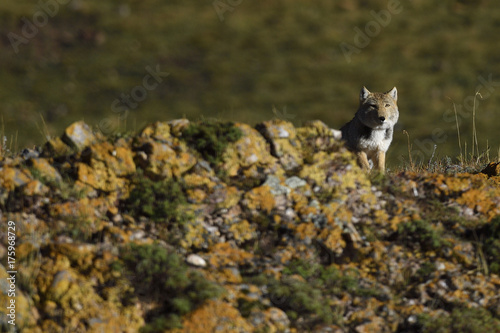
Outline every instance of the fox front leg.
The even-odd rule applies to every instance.
[[[376,155],[376,159],[375,164],[377,169],[382,173],[386,172],[385,171],[385,152],[383,151],[377,151]]]
[[[360,151],[356,153],[358,163],[364,170],[368,171],[370,170],[370,166],[366,152],[362,151]]]

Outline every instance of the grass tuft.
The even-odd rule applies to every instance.
[[[115,270],[124,270],[126,276],[131,282],[134,287],[134,296],[147,303],[156,305],[146,313],[146,325],[140,329],[141,333],[150,333],[163,332],[168,329],[181,328],[181,317],[197,308],[207,300],[221,296],[223,292],[223,288],[208,280],[199,272],[189,268],[178,254],[164,248],[157,244],[145,245],[130,244],[122,250],[121,260],[116,262],[113,266]]]
[[[196,123],[191,123],[189,127],[182,133],[182,136],[188,145],[200,153],[203,158],[213,166],[217,166],[221,163],[223,154],[228,145],[237,141],[242,137],[242,133],[240,129],[234,126],[234,123],[230,122],[222,122],[209,120]]]

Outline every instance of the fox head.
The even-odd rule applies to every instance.
[[[396,87],[389,91],[384,93],[370,92],[366,87],[362,87],[360,94],[360,105],[357,113],[359,118],[364,125],[373,129],[385,129],[392,128],[398,120],[399,114],[397,104],[397,91]]]

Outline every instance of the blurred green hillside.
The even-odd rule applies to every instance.
[[[398,86],[400,117],[393,146],[389,151],[389,166],[401,165],[400,156],[407,158],[407,141],[401,130],[407,130],[413,143],[414,156],[426,160],[431,156],[433,144],[437,144],[437,154],[454,157],[459,154],[453,109],[453,101],[459,112],[462,138],[470,149],[472,137],[472,105],[478,88],[484,99],[476,101],[479,148],[484,151],[487,140],[495,158],[499,149],[500,55],[497,38],[500,32],[500,8],[492,1],[453,0],[375,1],[286,0],[267,2],[236,0],[195,1],[125,0],[37,0],[1,1],[0,8],[1,51],[0,56],[0,112],[7,141],[17,143],[18,148],[43,143],[46,135],[56,135],[71,122],[82,119],[109,134],[138,129],[148,122],[185,117],[190,119],[217,118],[254,123],[275,117],[286,119],[297,125],[311,119],[319,119],[337,129],[352,117],[357,107],[359,89],[365,84],[371,91],[384,91]],[[340,45],[348,46],[352,52],[348,57]]]

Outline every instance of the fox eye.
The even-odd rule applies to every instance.
[[[390,104],[386,104],[385,107],[390,107]]]

